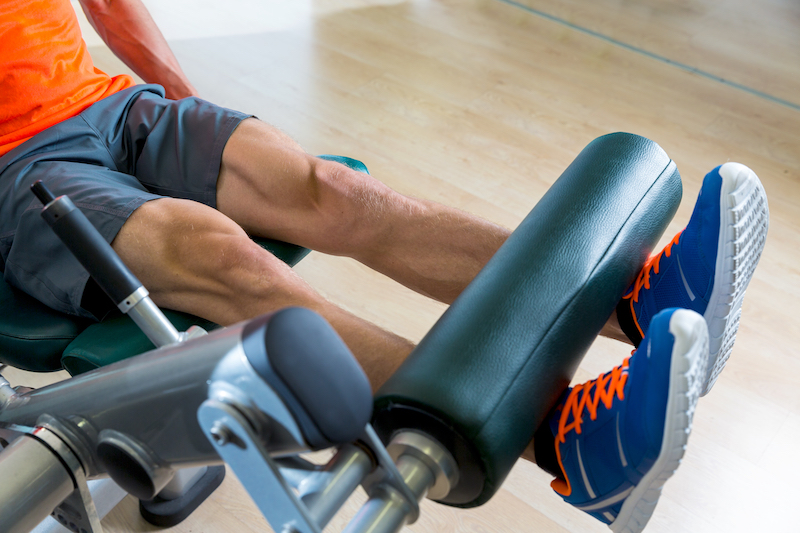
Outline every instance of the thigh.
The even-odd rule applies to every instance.
[[[244,228],[249,234],[278,239],[328,253],[347,255],[374,240],[381,227],[392,221],[395,211],[404,209],[408,200],[368,174],[355,171],[342,164],[317,158],[305,152],[292,140],[278,130],[260,121],[254,119],[244,121],[232,135],[224,151],[217,190],[218,209]]]
[[[319,307],[321,299],[288,265],[258,245],[234,222],[220,212],[198,202],[171,198],[162,198],[141,206],[122,227],[112,245],[122,259],[147,288],[154,302],[159,306],[194,314],[223,326],[289,306]]]

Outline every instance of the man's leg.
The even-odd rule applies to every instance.
[[[331,304],[314,291],[289,268],[249,240],[248,234],[284,240],[327,253],[352,257],[419,292],[449,303],[461,292],[505,240],[510,231],[472,215],[431,202],[402,196],[372,177],[339,164],[309,156],[296,143],[276,129],[251,118],[242,122],[230,137],[223,152],[215,210],[195,202],[166,198],[148,202],[134,212],[112,243],[116,251],[149,289],[156,304],[197,315],[221,324],[229,324],[292,305],[312,308],[328,320],[350,347],[375,388],[384,382],[410,352],[414,345]]]
[[[328,253],[352,257],[421,293],[450,304],[509,236],[509,230],[463,212],[433,202],[402,196],[375,179],[336,163],[311,157],[286,135],[254,118],[242,121],[225,144],[217,188],[217,213],[194,204],[164,199],[144,205],[130,218],[113,245],[150,289],[157,303],[227,324],[289,305],[302,305],[319,311],[345,339],[375,385],[383,382],[411,350],[412,345],[327,303],[292,272],[248,241],[242,228],[249,234],[283,240]],[[613,313],[601,334],[628,342]],[[159,242],[160,253],[139,253],[142,242]],[[230,249],[226,258],[209,251]]]
[[[230,324],[289,306],[302,306],[320,313],[342,337],[356,356],[375,389],[386,380],[413,348],[411,343],[353,315],[325,300],[284,263],[254,243],[238,225],[218,211],[199,203],[180,199],[162,198],[145,203],[135,211],[123,226],[112,244],[119,255],[149,290],[154,301],[160,306],[190,313],[224,325]]]
[[[465,212],[432,202],[401,195],[369,176],[333,162],[321,160],[311,156],[285,134],[253,118],[242,123],[232,136],[225,148],[218,187],[217,207],[251,234],[283,240],[326,253],[352,257],[414,290],[446,303],[452,303],[509,236],[509,230]],[[613,313],[600,335],[630,343]]]
[[[291,139],[262,122],[252,119],[243,122],[232,135],[224,151],[218,187],[217,208],[251,234],[287,241],[326,253],[351,257],[416,291],[447,303],[452,302],[508,237],[509,230],[464,212],[432,202],[408,197],[395,192],[374,178],[334,162],[320,160],[307,154]]]

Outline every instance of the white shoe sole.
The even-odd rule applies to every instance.
[[[715,280],[708,306],[704,315],[709,331],[709,362],[702,396],[710,391],[729,358],[737,334],[745,291],[752,277],[764,247],[769,223],[769,214],[766,194],[762,185],[755,173],[747,167],[738,163],[726,163],[718,170],[723,180],[720,198],[720,232],[718,243]]]
[[[696,312],[679,308],[670,319],[669,331],[675,337],[670,368],[670,382],[664,431],[660,454],[652,467],[626,499],[615,521],[608,526],[616,533],[638,533],[643,530],[653,513],[665,483],[678,468],[685,451],[692,425],[693,415],[705,381],[708,347],[708,332],[705,320]]]

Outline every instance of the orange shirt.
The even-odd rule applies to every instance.
[[[134,80],[126,75],[111,77],[95,68],[82,37],[76,14],[69,0],[0,0],[0,156],[47,128],[78,114],[99,100],[135,84]]]

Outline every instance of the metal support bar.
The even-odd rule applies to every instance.
[[[393,487],[387,484],[380,484],[373,489],[372,495],[342,533],[394,533],[398,531],[407,523],[412,507],[409,501]],[[416,497],[415,503],[423,498],[428,490],[435,483],[435,475],[423,461],[411,456],[404,456],[399,459],[397,466],[404,482]]]
[[[201,405],[197,415],[201,426],[220,456],[235,473],[274,530],[280,532],[305,533],[319,533],[328,523],[374,467],[372,456],[359,445],[345,444],[328,464],[323,467],[296,457],[274,458],[268,453],[264,435],[258,434],[248,420],[245,409],[219,400],[209,399]]]
[[[373,468],[373,463],[369,455],[361,448],[352,444],[348,444],[341,447],[338,452],[323,470],[311,474],[297,487],[301,501],[305,504],[311,516],[321,528],[325,527]]]
[[[3,505],[0,514],[0,531],[7,533],[27,533],[50,514],[53,510],[57,506],[75,490],[74,482],[66,467],[52,450],[41,441],[29,435],[22,435],[0,453],[0,501]]]
[[[141,285],[135,292],[117,305],[131,318],[156,347],[171,345],[181,341],[181,334],[151,300],[148,291]]]
[[[390,485],[398,495],[404,499],[409,507],[409,512],[405,523],[412,524],[419,518],[419,507],[418,502],[421,498],[410,489],[405,482],[395,463],[394,458],[390,455],[370,424],[368,425],[362,438],[375,455],[378,462],[379,468],[363,482],[363,486],[368,495],[372,496],[376,489],[383,491],[382,485]]]
[[[413,523],[419,513],[418,502],[428,494],[437,498],[444,497],[457,482],[458,476],[457,464],[450,453],[436,441],[424,434],[414,431],[407,431],[397,434],[384,452],[389,454],[396,461],[396,469],[402,482],[402,488],[389,475],[368,485],[369,499],[348,525],[343,533],[395,533],[407,524]]]
[[[75,533],[102,533],[103,530],[87,483],[87,479],[82,465],[78,458],[69,447],[55,432],[43,427],[37,427],[34,431],[34,436],[44,442],[53,450],[69,469],[75,488],[70,495],[61,502],[55,509],[56,517],[60,515],[64,518],[63,525]]]

